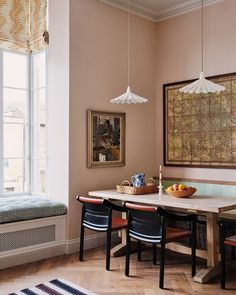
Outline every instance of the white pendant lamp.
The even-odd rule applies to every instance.
[[[201,53],[202,63],[201,68],[202,66],[202,70],[200,74],[199,79],[186,86],[179,89],[180,92],[193,94],[208,93],[214,93],[223,91],[226,88],[221,85],[214,83],[206,79],[205,78],[203,70],[204,66],[203,65],[203,59],[204,61],[203,54],[203,40],[204,42],[203,33],[203,0],[202,0],[202,4],[201,17],[202,21],[201,22],[202,30],[201,34],[202,32],[202,44]]]
[[[132,92],[130,86],[129,87],[130,83],[130,0],[128,0],[128,84],[127,91],[118,97],[115,98],[110,101],[111,103],[118,104],[131,104],[144,103],[148,102],[148,100]]]

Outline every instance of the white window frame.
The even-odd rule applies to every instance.
[[[45,193],[38,192],[34,189],[40,185],[35,182],[35,160],[40,159],[40,157],[33,157],[33,150],[36,144],[35,139],[33,132],[34,128],[33,127],[37,122],[33,119],[35,118],[34,107],[34,99],[33,92],[36,90],[32,88],[33,78],[32,59],[34,54],[29,54],[17,53],[29,57],[27,58],[28,64],[28,74],[27,72],[28,80],[28,84],[26,89],[27,93],[27,110],[28,114],[27,131],[27,147],[28,152],[27,156],[25,150],[23,159],[26,161],[27,169],[26,181],[27,183],[27,191],[18,193],[4,193],[4,128],[3,130],[4,124],[3,95],[4,86],[3,83],[3,52],[8,52],[8,50],[2,49],[0,47],[0,197],[12,196],[31,195],[31,194],[38,195],[45,195],[47,190],[47,131],[45,138],[46,143],[45,144],[46,151],[45,160],[45,187]],[[46,108],[46,114],[45,125],[47,129],[47,52],[45,49],[46,59],[46,68],[45,72],[46,80],[45,90]],[[6,87],[13,89],[20,89],[22,88]]]
[[[4,115],[3,106],[3,52],[0,48],[0,136],[1,134],[0,139],[0,196],[4,195],[3,194],[3,171],[4,167],[3,150],[3,113]]]
[[[34,155],[34,151],[36,144],[40,144],[36,140],[34,132],[34,126],[40,123],[36,121],[35,116],[35,95],[34,97],[35,92],[41,89],[45,89],[46,110],[45,119],[45,125],[47,129],[47,91],[48,87],[47,82],[47,50],[44,50],[46,58],[45,79],[45,85],[44,87],[34,88],[34,77],[33,72],[34,74],[33,65],[33,57],[38,54],[40,54],[40,51],[35,53],[31,53],[30,58],[30,66],[31,72],[30,79],[31,107],[30,114],[31,112],[31,143],[30,141],[31,149],[31,163],[30,167],[31,173],[31,194],[36,195],[45,195],[47,191],[47,133],[46,131],[45,138],[45,147],[46,151],[45,160],[45,192],[43,193],[36,190],[37,187],[39,187],[39,183],[37,183],[36,178],[37,180],[36,174],[39,173],[39,165],[36,164],[37,160],[43,159],[42,157]]]

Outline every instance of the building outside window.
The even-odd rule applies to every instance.
[[[40,193],[44,193],[46,189],[46,124],[46,51],[39,52],[31,54],[13,53],[2,49],[0,52],[0,89],[0,102],[1,106],[0,111],[0,131],[1,129],[0,148],[0,195]]]

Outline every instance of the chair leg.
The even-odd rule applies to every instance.
[[[224,225],[220,224],[220,245],[221,261],[220,265],[221,267],[221,288],[224,289],[225,289],[225,244],[224,246],[225,232]]]
[[[235,260],[236,256],[235,258],[235,247],[231,247],[231,259],[234,260]],[[234,228],[232,231],[232,235],[235,235],[235,231]]]
[[[196,224],[197,223],[193,222],[192,227],[192,277],[194,277],[196,273]]]
[[[156,265],[157,264],[156,257],[157,253],[156,255],[156,244],[153,244],[153,265]]]
[[[127,238],[126,253],[126,258],[125,271],[125,275],[128,276],[129,276],[129,272],[130,260],[130,238],[128,234],[127,233]]]
[[[107,238],[106,253],[106,270],[109,271],[110,269],[110,259],[111,243],[111,229],[108,229],[107,232]]]
[[[84,240],[84,227],[82,223],[81,225],[80,240],[80,245],[79,260],[82,261],[83,261],[83,256]]]
[[[165,257],[165,244],[163,241],[161,244],[161,250],[160,265],[160,273],[159,284],[159,288],[163,289],[164,281],[164,273]]]
[[[235,260],[235,247],[231,247],[231,259],[234,260]]]
[[[222,245],[221,254],[221,288],[224,289],[225,289],[225,247],[226,246]]]
[[[142,244],[141,246],[141,241],[137,241],[137,260],[140,261],[141,261],[141,253],[142,249],[141,251]]]

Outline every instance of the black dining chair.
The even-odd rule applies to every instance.
[[[225,271],[226,273],[225,263],[226,257],[225,252],[225,246],[229,246],[232,247],[231,252],[231,257],[234,261],[235,260],[235,256],[236,238],[235,232],[236,230],[236,220],[231,220],[223,218],[219,220],[220,242],[221,265],[221,288],[225,290]],[[232,235],[227,234],[230,230],[231,234]]]
[[[126,255],[125,275],[129,277],[130,253],[130,243],[132,238],[138,241],[138,260],[141,260],[141,242],[153,244],[153,263],[156,264],[156,244],[160,244],[161,248],[160,265],[159,287],[163,289],[164,279],[165,250],[165,243],[174,242],[186,238],[191,238],[192,250],[192,276],[194,276],[196,272],[196,215],[178,215],[168,212],[163,209],[152,206],[140,205],[126,202],[125,204],[128,214],[127,242]],[[186,230],[174,228],[166,226],[167,219],[178,221],[189,221],[192,230]]]
[[[110,262],[111,240],[111,232],[114,231],[123,229],[127,227],[127,220],[119,217],[112,217],[112,210],[123,212],[126,210],[122,207],[112,203],[107,200],[87,197],[81,196],[77,196],[77,200],[83,204],[82,209],[81,223],[80,242],[80,248],[79,257],[80,261],[83,261],[84,237],[84,229],[87,228],[91,230],[102,232],[107,232],[106,247],[106,270],[110,270]]]

